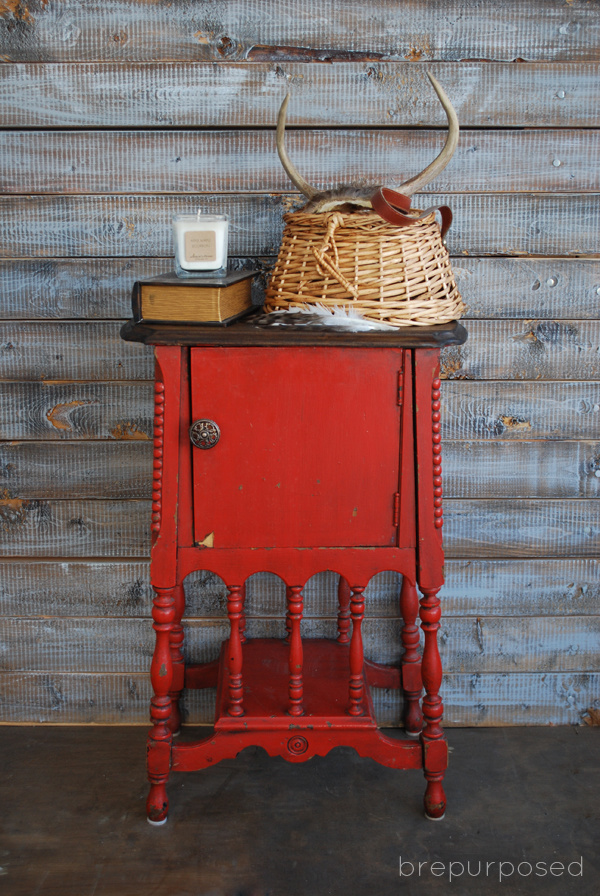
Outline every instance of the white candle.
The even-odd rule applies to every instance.
[[[228,232],[228,215],[204,215],[199,212],[195,215],[189,214],[181,214],[173,216],[173,229],[175,245],[175,265],[178,276],[195,276],[204,272],[214,273],[225,269],[227,264]]]

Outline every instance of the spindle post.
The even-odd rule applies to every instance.
[[[340,576],[338,586],[338,615],[337,619],[338,635],[337,639],[338,643],[346,644],[350,643],[349,631],[350,627],[350,606],[351,590],[347,581],[344,577]]]
[[[170,643],[170,636],[175,614],[175,588],[155,588],[155,594],[152,615],[156,638],[150,673],[154,696],[152,697],[150,710],[152,725],[148,740],[148,778],[151,784],[147,802],[147,818],[151,824],[162,824],[167,820],[168,804],[166,785],[169,776],[172,735],[170,724],[171,708],[171,699],[170,695],[173,679],[173,666]]]
[[[366,586],[352,586],[350,605],[352,624],[352,633],[349,652],[350,656],[349,703],[348,714],[353,715],[363,715],[364,683],[364,654],[361,629],[364,616],[364,600],[363,593]]]
[[[291,586],[287,588],[288,608],[288,618],[290,623],[289,650],[289,700],[288,713],[296,717],[304,714],[303,699],[303,649],[301,635],[301,623],[303,612],[303,605],[302,586]]]
[[[181,716],[179,702],[184,685],[185,667],[183,653],[184,633],[181,622],[185,606],[185,594],[183,584],[179,584],[173,589],[174,601],[174,618],[169,637],[172,663],[173,667],[173,675],[170,693],[171,703],[171,713],[169,725],[174,735],[179,733],[181,725]]]
[[[228,714],[234,716],[240,716],[244,714],[243,703],[242,659],[242,643],[240,625],[243,613],[243,587],[239,585],[229,585],[228,592],[227,610],[230,627],[230,634],[228,644],[229,696]]]
[[[246,601],[246,584],[245,582],[241,589],[241,593],[240,594],[242,603],[239,628],[240,628],[240,640],[242,644],[246,643],[247,638],[245,633],[246,627],[245,603]]]
[[[416,622],[419,611],[419,601],[416,586],[404,575],[400,595],[400,610],[403,621],[401,636],[404,651],[401,662],[402,676],[402,684],[405,700],[405,710],[404,715],[405,733],[411,736],[417,736],[422,729],[423,719],[420,701],[422,690],[421,665],[421,658],[418,649],[420,640],[419,633],[419,628]]]
[[[292,624],[290,614],[291,587],[286,586],[286,618],[285,622],[286,632],[284,639],[285,643],[289,644],[291,638]]]
[[[441,613],[440,602],[437,596],[438,589],[423,589],[423,596],[420,601],[420,610],[421,626],[424,632],[425,640],[422,662],[422,675],[425,694],[423,701],[423,713],[424,725],[421,735],[425,753],[424,772],[427,783],[425,798],[425,810],[428,817],[434,819],[442,818],[445,811],[446,799],[442,784],[446,763],[447,749],[440,724],[443,714],[443,705],[439,692],[442,681],[442,666],[438,646],[437,635]],[[433,757],[433,761],[428,761],[428,756]]]

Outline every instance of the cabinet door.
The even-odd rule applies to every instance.
[[[304,547],[393,546],[398,542],[394,511],[399,485],[400,443],[400,409],[398,401],[398,379],[403,361],[402,349],[311,347],[192,348],[191,352],[192,420],[207,419],[216,422],[220,430],[219,441],[209,449],[193,447],[195,543],[216,547]]]

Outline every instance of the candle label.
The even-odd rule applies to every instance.
[[[216,262],[216,232],[209,230],[203,231],[189,231],[184,234],[184,246],[185,258],[187,262]]]

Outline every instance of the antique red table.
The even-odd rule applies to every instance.
[[[291,762],[302,762],[344,744],[390,768],[423,769],[426,780],[425,813],[430,819],[441,819],[446,808],[442,781],[447,763],[447,745],[441,726],[443,708],[439,693],[443,673],[437,643],[440,614],[438,593],[443,581],[439,351],[443,345],[464,343],[467,332],[458,324],[363,333],[331,332],[327,329],[263,327],[250,316],[227,327],[126,323],[122,338],[154,345],[156,362],[151,575],[155,594],[153,614],[156,643],[152,664],[151,728],[148,739],[148,820],[158,825],[168,818],[166,786],[171,771],[201,770],[254,744]],[[216,662],[186,666],[182,654],[185,577],[201,569],[220,575],[227,587],[230,633]],[[385,569],[401,573],[402,658],[400,668],[378,664],[364,657],[361,631],[365,602],[363,594],[371,578]],[[260,570],[276,574],[286,583],[287,635],[286,639],[246,639],[244,608],[245,581]],[[326,570],[339,574],[338,639],[302,639],[303,586],[311,576]],[[178,703],[182,689],[216,687],[217,703],[213,733],[195,742],[174,742],[180,723]],[[404,733],[384,734],[376,725],[371,695],[372,687],[401,688],[404,696]],[[423,652],[419,652],[419,617],[424,636]]]

